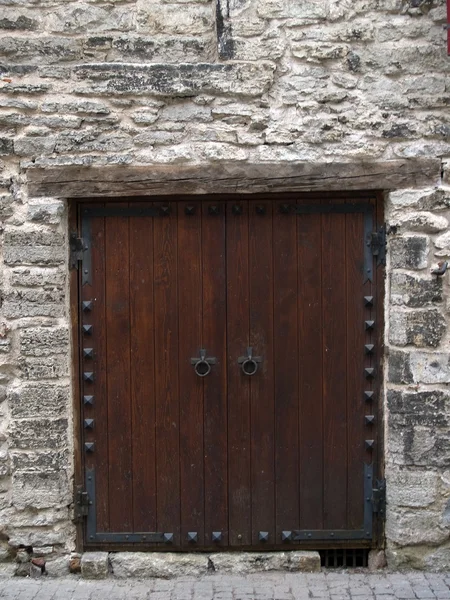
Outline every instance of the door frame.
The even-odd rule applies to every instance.
[[[384,224],[384,215],[385,195],[383,191],[327,191],[321,192],[290,192],[214,194],[153,195],[100,197],[68,198],[68,235],[75,232],[79,235],[81,228],[81,221],[79,217],[80,207],[88,203],[106,203],[110,205],[125,201],[140,202],[176,202],[196,199],[201,200],[236,202],[237,198],[266,201],[301,199],[313,203],[323,200],[375,200],[374,224],[377,230]],[[74,499],[78,490],[84,489],[85,484],[82,445],[82,412],[80,403],[82,366],[79,326],[80,281],[78,269],[72,267],[69,271],[70,328],[72,344],[71,353],[72,407],[73,423]],[[372,407],[378,424],[376,449],[373,453],[374,480],[384,478],[384,450],[385,446],[384,431],[384,356],[385,288],[386,269],[383,264],[377,267],[376,286],[376,303],[375,318],[377,323],[376,334],[376,345],[378,349],[376,366],[377,371],[375,396],[379,399]],[[384,535],[385,515],[374,518],[373,538],[369,541],[364,540],[324,542],[305,541],[278,551],[338,548],[382,548],[384,544]],[[83,522],[77,522],[76,527],[76,551],[83,552],[86,548]],[[107,551],[128,551],[145,550],[143,546],[109,544]],[[89,545],[89,550],[95,550],[95,546]],[[224,547],[225,552],[235,551]],[[99,546],[99,551],[106,548]]]

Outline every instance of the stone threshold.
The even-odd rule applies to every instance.
[[[169,579],[182,576],[198,577],[209,573],[228,574],[248,574],[275,571],[300,572],[317,572],[321,570],[321,565],[319,553],[315,551],[293,551],[289,552],[276,552],[246,553],[242,552],[224,553],[150,553],[140,552],[86,552],[81,557],[81,576],[86,579],[102,579],[107,577],[124,578],[160,578]]]

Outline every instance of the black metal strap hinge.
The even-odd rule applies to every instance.
[[[386,226],[381,226],[376,232],[372,232],[369,239],[367,241],[367,245],[370,246],[373,255],[377,257],[377,266],[386,264]]]
[[[70,254],[69,265],[71,269],[78,268],[78,263],[83,260],[83,254],[86,249],[86,246],[83,239],[77,236],[77,233],[73,232],[70,235],[69,245],[70,247]]]
[[[372,502],[373,512],[382,516],[385,514],[386,506],[386,479],[378,480],[377,479],[375,487],[372,490]]]
[[[74,522],[77,523],[81,522],[84,518],[88,516],[89,510],[92,503],[88,494],[81,486],[78,486],[75,494],[74,507]]]

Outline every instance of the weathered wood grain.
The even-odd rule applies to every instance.
[[[271,163],[251,164],[208,164],[184,166],[174,165],[162,165],[135,167],[75,167],[69,168],[31,169],[27,172],[29,195],[33,197],[50,196],[64,198],[164,195],[178,194],[253,193],[335,190],[386,190],[413,187],[436,186],[440,180],[441,162],[437,159],[413,159],[409,160],[376,161],[372,162],[275,164]]]

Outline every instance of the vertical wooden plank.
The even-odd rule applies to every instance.
[[[98,531],[109,531],[109,461],[108,438],[108,392],[107,367],[105,282],[107,257],[105,250],[105,217],[93,217],[89,219],[91,267],[90,283],[83,286],[81,292],[81,296],[83,300],[92,302],[92,309],[87,311],[81,311],[81,324],[93,324],[93,336],[81,334],[81,340],[82,348],[93,348],[93,360],[82,359],[82,371],[93,371],[95,379],[93,385],[83,385],[83,395],[93,395],[92,404],[83,405],[83,419],[94,419],[94,429],[90,431],[84,429],[84,442],[95,442],[95,451],[91,454],[84,453],[86,467],[94,467],[96,475],[96,515]],[[94,206],[104,207],[103,203]],[[86,235],[85,231],[81,232]]]
[[[177,236],[177,203],[171,203],[171,212],[169,216],[154,218],[153,228],[154,260],[154,278],[155,382],[156,460],[157,522],[157,531],[174,533],[174,545],[180,544],[180,454],[179,443],[180,427],[178,374],[178,274],[177,257],[178,253]]]
[[[188,532],[197,532],[199,546],[204,545],[204,451],[203,418],[204,413],[203,400],[203,378],[196,375],[190,360],[198,355],[204,341],[202,337],[202,279],[201,206],[200,202],[179,202],[178,207],[178,274],[179,296],[178,300],[179,322],[179,372],[180,406],[180,458],[181,480],[181,543],[183,547],[191,547],[187,539]],[[186,206],[195,206],[195,215],[185,214]],[[206,347],[207,354],[211,356],[212,348]]]
[[[365,342],[364,315],[364,215],[360,213],[348,213],[346,217],[346,232],[347,332],[347,404],[348,426],[348,493],[347,522],[350,529],[363,529],[364,487],[363,467],[364,463],[364,430],[371,434],[371,427],[367,427],[364,422],[365,406],[363,393],[364,375],[364,346]]]
[[[274,322],[273,326],[274,336],[274,387],[275,409],[275,440],[276,534],[275,541],[280,542],[281,531],[299,529],[299,438],[298,335],[297,287],[298,283],[297,252],[297,215],[280,213],[280,201],[274,204],[273,225],[273,254]]]
[[[212,371],[204,380],[204,453],[205,485],[205,545],[212,545],[212,531],[222,531],[222,540],[215,545],[224,546],[228,545],[227,452],[227,388],[226,333],[225,226],[225,203],[219,204],[220,215],[210,215],[208,208],[212,202],[202,202],[202,247],[203,315],[202,319],[204,344],[217,359],[217,364],[212,367]]]
[[[130,531],[132,527],[132,508],[133,504],[132,493],[132,421],[130,395],[130,336],[129,221],[127,217],[106,217],[105,226],[106,279],[106,312],[108,399],[109,471],[109,483],[110,529],[114,532]]]
[[[149,216],[132,216],[130,221],[130,305],[131,343],[131,394],[132,416],[133,500],[133,515],[134,531],[156,531],[156,476],[155,453],[155,398],[154,341],[153,264],[153,218]],[[130,207],[137,206],[142,207],[150,205],[146,204],[130,203]]]
[[[331,214],[322,214],[322,308],[323,330],[323,395],[324,417],[323,437],[324,443],[324,529],[347,528],[347,420],[347,313],[346,253],[345,214]]]
[[[300,529],[322,529],[324,500],[323,481],[324,440],[323,435],[323,343],[322,292],[322,214],[302,214],[297,217],[298,253],[298,307],[299,329],[299,425],[300,451],[299,455],[300,499]]]
[[[267,201],[261,202],[251,201],[249,205],[249,252],[250,312],[250,344],[255,354],[263,357],[257,374],[251,377],[250,387],[251,391],[251,428],[252,446],[251,457],[252,479],[252,542],[255,546],[259,544],[259,531],[268,531],[270,540],[275,540],[275,532],[274,421],[274,373],[273,338],[273,306],[272,203]],[[264,206],[265,214],[259,214],[259,206]]]
[[[228,412],[228,449],[229,545],[234,546],[249,546],[251,542],[252,513],[251,508],[251,436],[250,413],[250,378],[245,378],[237,361],[238,357],[243,355],[249,343],[249,261],[248,201],[240,200],[234,204],[242,208],[242,213],[235,214],[230,206],[228,208],[226,230],[227,300]]]

